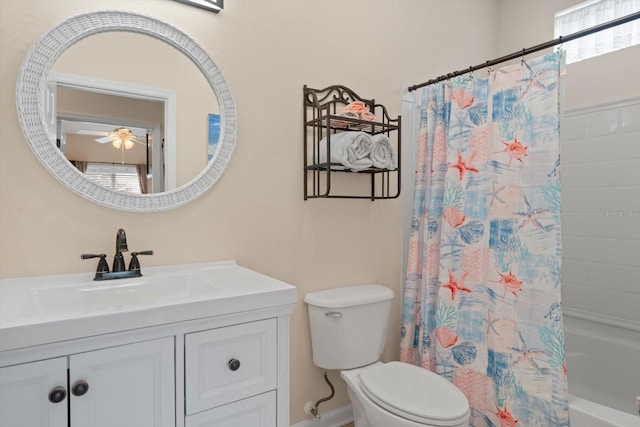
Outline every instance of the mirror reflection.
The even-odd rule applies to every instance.
[[[78,42],[65,51],[55,62],[48,79],[47,116],[51,118],[49,133],[67,159],[79,170],[104,187],[136,194],[159,193],[174,189],[190,181],[199,174],[216,154],[218,146],[215,117],[219,117],[219,106],[216,97],[203,74],[186,56],[171,46],[147,35],[127,32],[108,32],[93,35]],[[190,114],[178,114],[182,110]]]
[[[68,160],[91,180],[107,188],[137,194],[145,194],[161,192],[166,188],[164,171],[165,167],[163,150],[165,105],[163,101],[138,99],[92,92],[72,87],[56,86],[56,144]]]

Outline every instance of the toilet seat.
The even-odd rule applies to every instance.
[[[463,424],[468,420],[469,412],[469,406],[466,398],[462,392],[446,379],[432,372],[417,366],[400,362],[390,362],[367,369],[360,373],[360,388],[372,401],[395,415],[420,423],[435,426],[444,427],[457,426]]]

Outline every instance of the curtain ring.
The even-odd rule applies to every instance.
[[[489,59],[486,63],[486,66],[488,74],[490,75],[492,71],[490,64],[490,63]]]
[[[524,66],[526,64],[525,57],[525,53],[526,49],[524,48],[523,47],[521,61],[521,66]]]
[[[471,65],[469,68],[469,73],[470,79],[473,79],[474,77],[473,72],[473,68]]]

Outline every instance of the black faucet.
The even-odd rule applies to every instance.
[[[106,254],[82,254],[80,259],[100,258],[95,275],[94,280],[105,280],[125,278],[136,277],[142,276],[140,265],[138,258],[139,255],[154,255],[152,250],[132,252],[129,267],[125,270],[125,263],[123,253],[128,251],[126,237],[126,233],[124,229],[118,229],[116,237],[116,250],[113,263],[112,271],[110,273],[108,264],[106,260]]]
[[[117,231],[116,240],[116,244],[115,255],[113,263],[112,272],[119,272],[126,271],[124,258],[122,252],[127,252],[128,248],[126,238],[126,234],[125,230],[121,228]]]

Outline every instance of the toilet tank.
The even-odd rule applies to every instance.
[[[351,369],[367,365],[378,361],[384,347],[393,291],[386,287],[378,285],[358,285],[329,289],[306,294],[304,300],[308,305],[314,364],[324,369]]]

